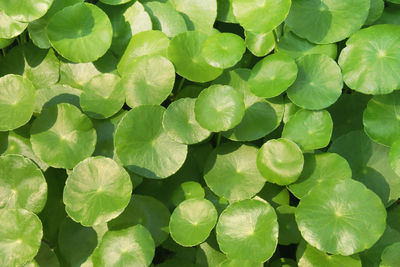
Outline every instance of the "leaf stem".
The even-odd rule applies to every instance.
[[[1,48],[3,56],[6,56],[6,53],[4,47],[2,50]]]
[[[178,93],[182,88],[185,81],[185,78],[182,77],[182,79],[180,81],[179,85],[178,85],[176,93]]]
[[[220,131],[217,136],[216,148],[217,147],[220,145],[221,141],[222,134]]]
[[[275,42],[275,46],[276,48],[279,41],[277,30],[276,27],[273,31],[274,39]]]

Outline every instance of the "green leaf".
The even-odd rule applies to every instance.
[[[243,96],[230,86],[218,85],[212,85],[200,93],[195,103],[195,118],[202,127],[210,131],[216,132],[225,131],[233,128],[241,122],[245,112],[245,106],[243,100]]]
[[[54,0],[24,0],[16,1],[0,0],[0,9],[6,14],[12,18],[18,21],[25,22],[29,22],[37,19],[43,16],[48,10],[52,4]]]
[[[216,227],[217,240],[220,248],[229,258],[233,259],[246,260],[250,259],[256,262],[263,262],[269,259],[273,254],[276,248],[278,240],[278,225],[276,213],[272,207],[267,202],[251,199],[231,203],[221,214]]]
[[[218,10],[217,16],[217,20],[220,21],[228,23],[237,23],[237,21],[233,13],[232,0],[217,0],[217,12]]]
[[[4,12],[2,8],[0,8],[0,19],[2,22],[0,25],[0,38],[10,39],[19,35],[27,28],[28,24],[23,22],[20,22],[15,20]],[[3,0],[2,3],[4,6],[6,1]]]
[[[100,74],[94,77],[84,86],[82,94],[80,96],[80,105],[85,113],[89,116],[98,119],[102,119],[110,117],[117,113],[121,109],[125,102],[125,88],[120,84],[120,80],[119,76],[113,74],[109,74]]]
[[[366,133],[372,140],[376,142],[387,146],[391,146],[394,142],[400,138],[399,129],[400,131],[400,115],[398,112],[400,105],[400,92],[393,92],[392,94],[380,96],[374,96],[368,103],[367,107],[364,111],[363,116],[363,120],[364,128]]]
[[[150,265],[154,256],[155,250],[154,242],[148,230],[140,224],[122,230],[114,231],[110,231],[106,232],[97,249],[93,258],[93,266],[131,266],[146,267]]]
[[[328,253],[348,256],[370,248],[382,235],[385,229],[386,223],[386,210],[378,196],[368,189],[361,183],[350,179],[327,181],[313,187],[311,191],[301,199],[295,213],[298,226],[303,238],[310,244],[320,250]],[[343,242],[346,240],[351,240],[351,242]]]
[[[259,150],[257,156],[257,167],[260,172],[268,182],[275,183],[279,185],[287,185],[296,181],[302,172],[304,163],[304,158],[301,149],[293,141],[283,138],[278,139],[272,139],[266,142]]]
[[[60,265],[59,261],[56,255],[52,249],[46,243],[42,242],[41,241],[41,245],[37,254],[35,257],[35,261],[37,262],[38,266],[43,267],[59,267]]]
[[[12,130],[24,125],[29,121],[33,113],[36,95],[35,90],[32,84],[29,80],[18,75],[10,74],[0,78],[0,131]]]
[[[298,180],[294,183],[288,186],[288,188],[296,197],[300,199],[306,195],[313,187],[325,181],[343,180],[351,178],[352,174],[352,171],[346,159],[335,153],[323,153],[319,154],[305,154],[304,159],[304,167],[302,172]]]
[[[395,267],[400,261],[400,242],[398,242],[386,247],[381,256],[381,262],[379,266],[382,267]]]
[[[358,255],[350,256],[333,255],[329,255],[307,244],[306,248],[303,254],[299,260],[298,265],[300,267],[315,267],[323,265],[329,267],[348,266],[361,267],[361,261]]]
[[[353,90],[366,94],[386,94],[390,93],[394,90],[400,88],[400,82],[398,69],[400,69],[400,54],[399,49],[400,45],[396,38],[400,33],[400,26],[394,25],[376,25],[364,29],[351,36],[346,43],[346,47],[341,52],[339,59],[339,64],[342,70],[344,82]]]
[[[385,4],[386,3],[382,0],[370,0],[370,7],[368,16],[366,22],[365,20],[365,25],[370,25],[380,18],[384,10]]]
[[[332,58],[332,59],[336,59],[337,53],[337,47],[336,43],[328,44],[316,44],[312,43],[305,39],[299,37],[291,31],[288,31],[280,38],[276,49],[278,52],[287,54],[296,59],[302,56],[313,54],[324,54]]]
[[[169,138],[162,126],[162,119],[165,111],[165,107],[145,105],[134,108],[127,113],[118,125],[114,135],[115,139],[114,143],[116,155],[124,165],[134,172],[145,177],[157,179],[166,178],[176,172],[183,164],[185,160],[187,152],[187,146],[176,142]]]
[[[288,88],[287,93],[290,100],[295,104],[300,107],[311,110],[318,110],[323,109],[333,104],[341,96],[343,84],[341,70],[334,60],[325,55],[319,54],[314,55],[306,55],[297,59],[296,61],[298,68],[297,78],[293,84]]]
[[[53,167],[64,168],[71,169],[79,162],[92,154],[95,148],[96,140],[96,133],[92,123],[87,116],[80,112],[80,110],[71,104],[64,103],[51,106],[47,109],[43,110],[41,114],[36,118],[32,125],[31,132],[31,142],[34,153],[44,162]]]
[[[296,208],[292,206],[287,205],[283,205],[276,208],[279,226],[279,233],[278,244],[285,245],[296,244],[300,242],[302,238],[297,226],[295,219],[295,212]]]
[[[249,31],[245,31],[245,40],[247,48],[251,51],[252,54],[258,57],[266,56],[269,53],[274,49],[275,45],[275,38],[273,32],[261,33],[254,33]]]
[[[230,33],[217,33],[208,37],[208,39],[204,42],[202,50],[202,55],[207,63],[214,67],[224,69],[232,67],[240,61],[246,49],[245,43],[242,38],[237,35]]]
[[[151,19],[149,15],[145,10],[144,6],[138,1],[133,1],[129,0],[127,4],[123,5],[111,5],[103,1],[105,4],[100,3],[96,4],[106,13],[110,20],[112,27],[112,43],[110,49],[112,52],[119,56],[123,54],[126,48],[132,37],[138,33],[150,30],[152,29],[152,23]]]
[[[250,90],[248,85],[248,81],[251,71],[247,69],[238,68],[230,71],[226,71],[212,83],[216,84],[230,85],[243,96],[245,107],[245,113],[243,118],[237,126],[227,132],[223,132],[223,136],[234,141],[250,141],[258,139],[268,134],[278,127],[282,119],[284,110],[284,106],[280,97],[272,99],[266,100],[260,97],[255,96]],[[259,123],[261,121],[264,123]]]
[[[183,182],[177,189],[175,189],[172,196],[174,204],[177,206],[183,201],[188,199],[199,198],[201,199],[205,197],[205,192],[201,184],[198,183],[193,181]]]
[[[328,109],[332,117],[334,127],[332,134],[332,140],[333,140],[351,131],[355,130],[359,130],[363,129],[363,113],[371,96],[358,93],[355,92],[351,94],[342,94],[338,100],[331,106]]]
[[[93,251],[96,247],[98,243],[97,235],[94,229],[89,227],[85,227],[80,224],[73,221],[67,217],[64,221],[60,228],[58,235],[58,242],[57,253],[63,261],[65,261],[67,266],[79,266],[87,260]]]
[[[43,209],[47,199],[47,185],[43,175],[39,168],[29,159],[19,155],[8,155],[4,156],[0,156],[0,208],[8,208],[13,209],[18,208],[25,209],[38,214]]]
[[[74,167],[68,178],[64,189],[63,200],[66,206],[66,211],[71,218],[85,226],[92,226],[107,222],[121,214],[129,202],[132,191],[132,186],[129,175],[124,169],[111,159],[103,157],[87,158]]]
[[[385,206],[389,206],[400,197],[400,188],[399,177],[392,169],[389,163],[389,148],[378,144],[374,142],[362,131],[353,131],[335,140],[329,148],[329,152],[333,152],[339,154],[347,160],[352,170],[354,179],[358,180],[365,184],[368,188],[375,192],[381,199]]]
[[[154,1],[150,1],[145,3],[144,4],[145,9],[149,14],[151,18],[153,26],[153,29],[162,31],[170,38],[171,38],[180,33],[187,31],[186,23],[183,15],[177,11],[168,3],[162,3]]]
[[[260,263],[256,263],[250,260],[229,259],[228,259],[226,259],[226,260],[219,264],[218,267],[260,267],[264,265],[265,264]]]
[[[330,113],[324,110],[320,111],[300,110],[294,114],[285,125],[282,133],[282,137],[285,138],[290,139],[298,144],[302,149],[304,151],[326,147],[329,143],[331,137],[333,125]]]
[[[208,38],[208,34],[198,31],[190,31],[181,33],[173,37],[168,48],[168,57],[174,65],[177,73],[181,76],[191,81],[198,82],[207,82],[215,79],[222,73],[222,69],[214,67],[208,64],[203,55],[202,51],[204,44]]]
[[[368,15],[370,6],[370,1],[360,0],[349,1],[345,0],[335,0],[337,1],[325,0],[316,1],[314,0],[304,0],[302,1],[293,1],[289,14],[286,20],[287,24],[293,32],[313,43],[322,44],[334,43],[342,40],[348,37],[355,32],[359,30],[364,23]]]
[[[0,265],[6,267],[11,267],[20,266],[32,260],[38,252],[43,234],[42,229],[42,225],[38,217],[32,212],[22,209],[10,209],[4,208],[0,210],[0,223],[2,227],[0,229],[0,247],[2,248],[0,251]]]
[[[111,45],[112,37],[112,29],[110,20],[107,16],[101,9],[94,5],[86,3],[79,3],[72,6],[67,7],[56,13],[50,20],[47,28],[47,32],[50,42],[57,52],[67,59],[76,62],[89,62],[97,59],[104,55]]]
[[[59,79],[59,71],[60,63],[53,50],[52,49],[46,50],[39,49],[31,43],[27,43],[23,48],[24,57],[25,61],[25,65],[24,76],[28,78],[37,89],[39,89],[53,85],[57,83]]]
[[[170,41],[164,33],[160,31],[145,31],[134,35],[131,39],[127,47],[118,64],[118,73],[123,76],[128,68],[129,64],[135,64],[133,59],[146,55],[158,55],[165,56],[167,55],[167,51]]]
[[[139,224],[141,224],[149,230],[154,240],[156,246],[158,246],[164,242],[169,235],[168,227],[170,216],[171,215],[167,207],[160,201],[150,196],[134,194],[132,197],[128,205],[123,212],[116,218],[108,222],[108,226],[110,230],[120,230]]]
[[[257,33],[263,33],[270,32],[282,23],[288,15],[291,4],[291,0],[276,0],[268,1],[264,0],[260,1],[254,0],[232,0],[232,4],[233,10],[234,15],[240,24],[245,30]]]
[[[176,207],[171,216],[169,224],[170,233],[174,241],[183,246],[195,246],[205,241],[216,224],[218,215],[214,205],[209,200],[203,199],[189,199],[182,202]]]
[[[400,232],[397,231],[388,226],[387,226],[385,231],[381,238],[369,249],[361,253],[360,252],[360,257],[364,266],[378,267],[381,261],[381,256],[384,250],[391,245],[395,243],[400,242]]]
[[[100,2],[110,5],[120,5],[131,1],[133,0],[100,0]]]
[[[165,57],[158,55],[148,55],[139,57],[130,64],[126,66],[123,73],[120,86],[126,89],[126,99],[127,105],[133,108],[134,107],[142,105],[159,105],[169,96],[173,88],[175,80],[175,72],[173,64]]]
[[[51,86],[36,90],[36,99],[34,111],[36,113],[41,113],[43,108],[46,109],[51,106],[56,105],[62,103],[68,103],[80,108],[80,96],[82,91],[71,87],[67,85],[56,84]]]
[[[194,0],[167,0],[176,10],[182,14],[186,22],[187,27],[189,31],[194,31],[192,30],[201,31],[207,33],[211,32],[217,15],[217,0],[204,0],[200,1]]]
[[[249,86],[252,93],[260,97],[264,97],[269,98],[277,96],[284,92],[290,86],[295,82],[298,70],[295,61],[290,56],[283,54],[278,53],[268,56],[261,60],[253,67],[249,80]]]
[[[260,191],[264,185],[265,180],[259,172],[256,165],[257,148],[246,145],[242,145],[239,143],[225,143],[216,148],[209,156],[206,162],[204,173],[204,179],[208,187],[217,195],[225,198],[231,201],[243,200],[252,197]]]
[[[196,100],[191,98],[182,98],[170,104],[164,114],[163,121],[163,125],[164,129],[170,138],[180,143],[187,144],[193,144],[198,143],[204,140],[210,136],[210,132],[200,126],[198,122],[195,119],[195,112],[194,112]]]
[[[376,24],[391,24],[400,25],[400,16],[399,18],[400,11],[400,7],[397,5],[390,5],[386,7],[385,8],[381,16],[375,23]]]

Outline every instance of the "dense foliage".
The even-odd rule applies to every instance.
[[[192,267],[281,267],[400,267],[400,66],[400,0],[28,0],[0,0],[0,176],[0,267],[102,267]]]

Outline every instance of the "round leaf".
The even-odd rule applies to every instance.
[[[319,54],[315,54],[313,55],[308,55],[298,58],[296,61],[298,68],[298,72],[296,80],[287,90],[287,94],[290,100],[295,104],[300,107],[311,110],[316,110],[323,109],[333,104],[341,96],[343,85],[341,71],[339,67],[334,60],[325,55]]]
[[[194,0],[167,0],[178,12],[182,14],[186,22],[189,32],[194,30],[208,33],[212,31],[214,23],[216,19],[217,13],[217,0],[204,0],[200,1]]]
[[[110,49],[112,52],[119,56],[123,54],[128,44],[133,36],[140,32],[147,31],[152,29],[152,24],[150,16],[146,11],[142,3],[138,1],[129,0],[129,3],[122,5],[113,5],[98,3],[97,4],[107,15],[109,17],[112,27],[113,33],[112,39],[112,43]]]
[[[361,267],[361,261],[358,255],[350,256],[333,255],[329,255],[307,244],[306,248],[299,260],[298,265],[300,267],[315,267],[323,265],[323,266],[330,267],[346,266]]]
[[[330,114],[324,110],[320,111],[298,110],[289,120],[285,125],[282,133],[282,137],[290,139],[297,143],[301,147],[303,151],[308,150],[317,149],[325,147],[329,144],[332,132],[333,124]]]
[[[243,95],[245,107],[245,113],[243,118],[237,126],[227,132],[223,132],[223,136],[234,141],[250,141],[258,139],[268,134],[278,127],[282,119],[284,111],[284,106],[280,97],[268,100],[255,96],[250,90],[247,82],[251,72],[249,69],[243,69],[239,68],[231,71],[226,71],[212,83],[219,84],[230,85],[238,92]],[[264,123],[260,123],[261,120]]]
[[[230,33],[218,33],[212,35],[204,42],[202,50],[202,55],[207,63],[214,67],[223,69],[228,68],[233,66],[240,61],[246,49],[245,43],[242,38],[237,35]]]
[[[259,172],[256,165],[257,149],[253,147],[245,145],[240,145],[240,143],[226,143],[216,148],[207,159],[204,172],[204,178],[207,185],[216,195],[223,197],[231,201],[246,199],[252,197],[260,191],[264,185],[265,180]]]
[[[347,160],[353,172],[353,178],[358,180],[363,183],[380,197],[385,206],[389,206],[397,200],[400,196],[400,185],[399,181],[400,177],[393,171],[389,163],[389,148],[374,142],[361,130],[357,131],[353,131],[336,139],[330,146],[329,151],[339,154]]]
[[[216,228],[217,240],[220,248],[229,258],[236,259],[246,260],[250,259],[256,262],[263,262],[269,259],[273,254],[276,248],[278,240],[278,227],[277,216],[273,208],[266,202],[252,199],[235,202],[228,206],[221,214]]]
[[[278,52],[287,54],[294,58],[298,58],[305,55],[312,54],[324,54],[332,58],[332,59],[336,59],[337,53],[337,46],[335,43],[329,44],[316,44],[312,43],[307,40],[297,36],[292,31],[288,31],[279,39],[278,45],[276,49]]]
[[[145,177],[158,179],[167,177],[175,173],[183,164],[185,160],[187,152],[187,146],[176,142],[170,139],[162,127],[162,119],[166,108],[159,106],[152,106],[146,105],[137,107],[129,111],[121,121],[118,126],[115,132],[115,137],[114,144],[116,153],[121,162],[131,170],[136,173]]]
[[[244,115],[245,107],[243,100],[243,96],[230,86],[216,85],[212,85],[200,93],[195,103],[195,118],[203,128],[215,132],[225,131],[231,129],[240,123]]]
[[[74,167],[67,180],[64,188],[63,201],[66,206],[66,211],[71,218],[85,226],[92,226],[107,222],[116,217],[125,209],[129,202],[132,191],[132,185],[129,175],[124,169],[111,159],[103,157],[93,157],[84,160]]]
[[[266,142],[260,149],[257,155],[257,165],[258,169],[268,182],[275,183],[279,185],[287,185],[296,181],[300,175],[303,169],[304,159],[301,149],[293,141],[283,138],[278,139],[272,139]]]
[[[73,221],[67,216],[61,225],[61,226],[58,232],[57,249],[58,254],[61,256],[60,258],[64,259],[69,266],[81,266],[91,255],[98,244],[98,238],[96,233],[94,229],[90,227],[85,227],[80,224]]]
[[[164,32],[167,36],[171,38],[180,33],[187,31],[187,28],[184,17],[168,3],[162,3],[154,1],[144,3],[144,7],[151,17],[154,29]]]
[[[400,92],[396,91],[389,95],[375,96],[368,102],[367,107],[364,111],[363,116],[363,120],[364,128],[366,133],[372,140],[376,142],[387,146],[391,146],[394,142],[400,138],[400,115],[398,111],[400,107]]]
[[[168,226],[171,214],[166,206],[160,201],[150,196],[134,194],[132,197],[128,205],[123,212],[116,218],[108,222],[108,228],[111,230],[118,230],[130,227],[139,224],[141,224],[149,230],[154,240],[156,247],[166,240],[169,234]]]
[[[368,15],[370,6],[370,1],[360,0],[349,1],[345,0],[322,0],[318,1],[310,0],[304,0],[302,1],[292,1],[290,12],[286,20],[287,25],[298,35],[309,40],[310,42],[320,44],[325,44],[337,42],[346,38],[358,30],[364,23]]]
[[[148,55],[159,55],[166,56],[167,52],[166,52],[170,42],[168,38],[163,32],[159,31],[145,31],[136,34],[132,37],[126,49],[117,66],[119,74],[123,76],[129,68],[128,66],[137,58],[141,56]]]
[[[258,57],[261,57],[266,55],[272,51],[274,49],[275,45],[275,38],[273,32],[261,33],[252,33],[254,32],[245,31],[245,40],[247,48],[251,51],[252,54]]]
[[[0,222],[1,226],[0,231],[0,247],[2,248],[0,251],[0,265],[6,267],[11,267],[20,266],[32,260],[38,252],[43,234],[42,229],[42,225],[38,217],[31,212],[23,209],[0,209]]]
[[[56,13],[50,20],[47,29],[47,34],[52,45],[63,57],[74,62],[89,62],[97,59],[104,55],[111,45],[112,37],[112,28],[110,20],[107,16],[101,9],[94,5],[86,3],[80,3],[67,7]]]
[[[295,220],[295,212],[296,208],[292,206],[287,205],[283,205],[276,208],[277,215],[278,219],[279,229],[279,234],[278,243],[281,245],[286,245],[295,244],[299,243],[302,239]]]
[[[341,52],[339,59],[339,64],[342,70],[344,82],[352,89],[365,94],[387,94],[400,87],[400,75],[398,71],[400,68],[400,43],[397,38],[400,34],[400,26],[394,25],[376,25],[362,30],[351,36],[346,43],[346,47]]]
[[[121,87],[126,88],[126,99],[127,105],[133,108],[134,107],[142,105],[159,105],[169,96],[173,88],[175,80],[175,72],[174,67],[168,59],[159,55],[150,55],[146,56],[143,56],[135,60],[125,68],[121,81]]]
[[[28,24],[26,23],[20,22],[15,20],[9,16],[0,8],[0,19],[2,22],[0,25],[0,38],[10,39],[19,35],[27,28]],[[6,1],[0,1],[4,3]]]
[[[198,122],[195,119],[195,114],[194,109],[196,100],[191,98],[183,98],[178,100],[171,103],[164,114],[163,121],[163,125],[164,129],[170,138],[178,142],[185,144],[191,144],[198,143],[204,140],[210,136],[210,132],[200,126]]]
[[[249,86],[252,93],[260,97],[264,97],[269,98],[274,97],[279,95],[295,82],[298,70],[295,62],[290,56],[283,54],[274,54],[269,56],[268,56],[261,60],[253,67],[249,80]]]
[[[340,180],[327,181],[316,186],[305,196],[300,201],[295,214],[299,229],[304,239],[310,244],[320,250],[332,254],[351,255],[369,248],[382,236],[386,226],[386,210],[378,196],[368,189],[361,183],[350,179]]]
[[[100,0],[100,2],[110,5],[120,5],[131,1],[133,0]]]
[[[352,174],[352,171],[347,161],[342,157],[335,153],[323,153],[319,154],[305,154],[304,159],[304,167],[302,172],[298,180],[294,183],[288,186],[288,188],[296,197],[300,199],[308,193],[314,186],[319,184],[325,181],[342,180],[351,178]]]
[[[139,224],[138,225],[118,231],[110,231],[106,232],[94,254],[93,259],[94,266],[130,266],[145,267],[149,266],[153,259],[155,251],[155,245],[150,233],[146,228]]]
[[[124,104],[125,100],[125,92],[123,87],[119,83],[120,79],[117,75],[111,74],[101,74],[94,77],[84,86],[82,94],[80,96],[80,105],[83,111],[87,113],[91,117],[98,119],[102,119],[110,117],[115,114],[121,109]]]
[[[260,1],[254,0],[232,0],[233,13],[240,24],[245,30],[258,33],[263,33],[272,31],[274,29],[285,20],[286,16],[288,15],[291,4],[291,0],[269,0],[271,1],[264,0]]]
[[[205,193],[204,189],[201,184],[198,183],[193,181],[189,181],[187,182],[183,182],[179,187],[175,189],[172,195],[172,201],[175,206],[177,206],[183,201],[189,199],[198,198],[203,199],[201,198],[205,198]]]
[[[381,256],[381,262],[379,266],[382,267],[395,267],[400,261],[400,242],[397,242],[385,248]]]
[[[189,31],[177,35],[172,39],[168,48],[168,57],[174,65],[178,74],[183,77],[191,81],[198,82],[205,82],[213,80],[219,76],[222,72],[222,69],[213,67],[207,63],[202,53],[202,49],[208,37],[205,33],[198,31]]]
[[[10,74],[0,78],[0,131],[12,130],[24,125],[29,121],[33,113],[36,95],[35,90],[32,84],[29,80],[18,75]]]
[[[31,132],[31,142],[34,153],[44,162],[53,167],[71,169],[79,162],[92,154],[95,148],[96,140],[96,132],[91,121],[86,115],[82,114],[80,110],[71,104],[64,103],[51,106],[47,109],[44,109],[40,115],[35,120],[32,125]]]
[[[205,241],[216,224],[218,215],[214,205],[209,200],[203,199],[189,199],[182,202],[176,207],[171,216],[169,224],[170,233],[174,241],[183,246],[195,246]]]
[[[19,155],[7,155],[0,157],[0,208],[20,208],[28,210],[35,213],[39,213],[44,208],[47,197],[47,185],[43,175],[39,168],[29,159]]]
[[[16,1],[0,0],[0,9],[6,14],[14,19],[18,21],[25,22],[30,22],[35,20],[43,16],[48,10],[52,4],[54,0],[20,0]]]

